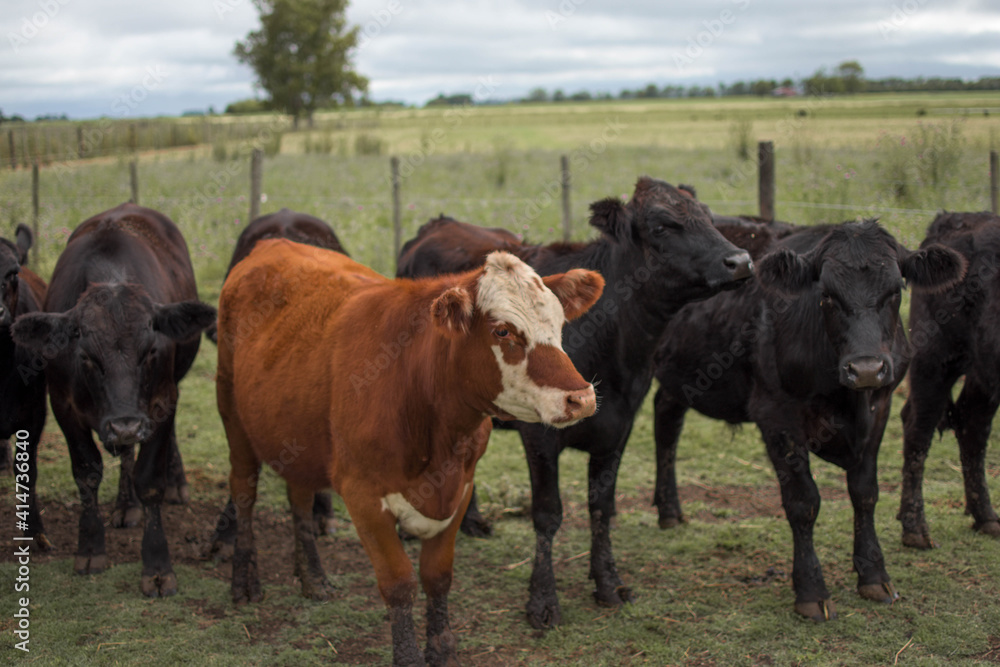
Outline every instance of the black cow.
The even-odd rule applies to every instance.
[[[616,605],[631,600],[631,592],[619,576],[612,555],[610,529],[618,467],[637,412],[652,382],[652,355],[668,320],[684,303],[735,287],[752,276],[752,264],[749,254],[726,241],[712,225],[708,209],[688,194],[662,181],[645,177],[638,179],[632,199],[625,205],[616,197],[592,203],[590,224],[602,233],[598,239],[586,244],[558,244],[533,250],[528,261],[543,276],[579,267],[600,271],[607,284],[604,294],[588,313],[564,327],[563,346],[583,376],[595,382],[602,404],[597,414],[580,424],[558,431],[533,424],[511,423],[519,431],[527,455],[532,485],[532,515],[536,536],[536,552],[527,608],[528,620],[536,628],[552,627],[562,622],[551,558],[552,542],[563,518],[558,482],[558,456],[567,447],[589,452],[589,503],[592,537],[590,577],[596,581],[595,599],[601,604]]]
[[[958,441],[965,487],[966,513],[974,517],[973,529],[1000,538],[1000,521],[990,502],[984,467],[985,452],[994,416],[1000,403],[1000,266],[1000,218],[990,213],[944,213],[935,218],[922,245],[943,244],[962,254],[970,264],[965,280],[946,291],[913,294],[909,322],[914,352],[910,368],[909,395],[902,411],[904,427],[903,485],[899,515],[903,527],[902,540],[905,545],[925,549],[933,547],[923,508],[922,483],[924,465],[935,427],[954,429]],[[964,373],[965,381],[957,402],[951,402],[952,387]]]
[[[176,592],[176,578],[172,570],[160,514],[170,474],[180,467],[174,424],[179,382],[195,359],[201,333],[214,319],[216,309],[197,301],[196,284],[185,241],[175,224],[161,213],[132,204],[125,204],[85,220],[72,234],[54,269],[43,313],[22,315],[13,327],[14,340],[43,355],[52,410],[66,438],[82,503],[78,549],[73,569],[82,574],[102,572],[107,566],[103,525],[98,504],[98,491],[103,475],[103,460],[91,433],[96,431],[109,453],[123,456],[122,477],[134,475],[134,487],[144,512],[141,589],[146,596],[167,596]],[[121,496],[133,485],[122,483],[117,508],[125,517],[133,500]],[[136,445],[139,452],[132,471],[127,464]]]
[[[226,272],[226,278],[235,265],[249,254],[259,240],[274,238],[285,238],[296,242],[336,251],[349,256],[333,230],[327,222],[310,215],[283,208],[277,212],[261,216],[250,222],[237,239],[231,260]],[[215,531],[209,543],[208,555],[218,560],[228,560],[232,555],[236,538],[236,508],[230,498],[218,520]],[[321,534],[333,532],[334,528],[332,502],[328,492],[316,493],[314,501],[314,520],[317,532]],[[207,338],[217,343],[217,323],[213,322],[206,332]]]
[[[20,533],[34,538],[33,545],[43,551],[52,547],[45,535],[35,492],[37,476],[37,448],[46,418],[45,376],[41,369],[32,366],[33,353],[24,346],[16,344],[11,336],[11,327],[16,317],[41,310],[46,294],[46,283],[25,266],[28,252],[33,242],[33,236],[29,228],[22,224],[16,230],[16,244],[6,239],[0,239],[0,277],[2,284],[0,299],[0,439],[0,470],[15,470],[15,482],[24,486],[16,489],[19,495],[26,489],[27,503],[16,502],[20,505],[27,504],[27,510],[18,510],[18,521],[23,523]],[[27,438],[16,438],[13,458],[8,439],[27,431]]]
[[[898,311],[905,279],[916,289],[941,289],[961,279],[966,262],[954,251],[933,244],[914,253],[907,250],[873,220],[807,228],[783,237],[758,263],[758,282],[682,309],[668,326],[656,358],[655,434],[658,464],[656,498],[662,527],[682,520],[673,473],[677,442],[688,408],[733,424],[756,422],[779,480],[783,507],[791,527],[794,545],[793,580],[796,612],[818,621],[836,616],[813,546],[813,528],[821,501],[809,467],[810,452],[844,469],[855,514],[854,566],[858,573],[858,592],[865,598],[889,603],[898,597],[887,573],[873,523],[877,497],[876,458],[889,413],[892,391],[907,371],[907,344]]]

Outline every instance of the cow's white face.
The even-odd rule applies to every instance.
[[[495,252],[488,257],[478,285],[476,307],[490,321],[492,350],[502,377],[502,389],[493,402],[500,417],[564,427],[593,414],[597,408],[593,385],[580,376],[561,346],[562,329],[569,311],[574,317],[587,309],[600,295],[603,281],[596,287],[593,272],[575,271],[542,279],[525,263],[509,253]],[[559,295],[549,288],[551,283]]]

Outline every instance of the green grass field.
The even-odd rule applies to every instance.
[[[824,500],[817,527],[817,550],[841,618],[818,626],[792,613],[790,534],[764,447],[753,425],[735,430],[690,413],[680,446],[678,471],[687,525],[661,532],[650,504],[654,474],[651,405],[638,414],[618,480],[618,515],[613,536],[618,567],[637,600],[620,611],[597,607],[589,593],[585,455],[566,451],[560,463],[565,519],[553,549],[565,625],[544,634],[532,631],[523,618],[534,540],[529,518],[530,491],[522,447],[514,434],[496,432],[476,474],[485,511],[497,520],[494,539],[459,538],[451,610],[462,661],[474,665],[660,665],[991,664],[1000,661],[1000,542],[971,532],[964,508],[957,445],[949,433],[932,446],[924,492],[931,529],[943,548],[924,553],[902,548],[897,520],[902,444],[899,395],[882,445],[877,525],[888,569],[903,598],[890,608],[858,598],[850,562],[853,517],[842,471],[815,459],[812,466]],[[559,156],[571,157],[574,238],[588,239],[587,204],[610,195],[628,195],[639,174],[696,186],[700,197],[719,213],[756,213],[756,164],[737,155],[741,146],[771,139],[776,150],[778,217],[803,224],[875,216],[907,246],[916,247],[936,210],[981,210],[989,207],[988,150],[1000,148],[1000,119],[962,110],[995,106],[995,96],[951,94],[779,100],[674,100],[452,109],[347,112],[319,118],[315,131],[282,135],[280,153],[264,160],[264,213],[286,206],[329,220],[351,255],[386,275],[395,272],[388,156],[401,158],[404,240],[439,212],[484,225],[507,227],[536,242],[560,238]],[[291,530],[283,484],[273,473],[264,476],[259,504],[266,599],[237,609],[230,603],[227,567],[198,559],[227,493],[228,453],[214,398],[215,348],[206,343],[182,387],[177,432],[193,495],[192,505],[164,510],[181,593],[166,600],[145,600],[138,591],[140,529],[109,530],[110,571],[82,578],[71,573],[79,504],[61,434],[50,416],[42,446],[39,494],[57,551],[31,564],[31,653],[14,651],[16,565],[13,559],[13,480],[0,477],[0,535],[8,547],[0,558],[0,660],[50,664],[191,664],[224,665],[387,664],[392,660],[388,627],[370,566],[340,504],[338,534],[321,542],[321,554],[340,596],[322,605],[301,598],[291,571]],[[236,141],[221,151],[210,145],[145,154],[139,158],[140,202],[172,216],[186,234],[203,299],[215,304],[235,238],[247,221],[250,172],[245,147]],[[130,198],[126,156],[42,167],[38,251],[32,266],[47,279],[70,231],[84,219]],[[9,238],[17,221],[31,223],[31,171],[0,170],[0,225]],[[116,463],[107,458],[101,503],[113,502],[117,481]],[[987,463],[995,498],[999,497],[1000,452],[992,438]]]

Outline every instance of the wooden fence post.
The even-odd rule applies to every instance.
[[[261,149],[255,149],[252,151],[251,164],[251,173],[250,202],[249,220],[251,221],[259,217],[262,191],[262,165],[263,153]]]
[[[390,161],[392,184],[392,209],[394,236],[394,253],[393,257],[394,261],[398,258],[402,242],[401,213],[400,185],[399,170],[399,157],[393,156]]]
[[[775,217],[775,174],[773,141],[758,142],[759,189],[758,193],[759,203],[759,216],[766,221],[773,221]]]
[[[564,155],[560,156],[561,178],[562,204],[563,240],[569,242],[572,236],[572,224],[570,204],[570,197],[571,177],[568,156]]]
[[[78,159],[82,159],[84,156],[84,152],[83,125],[77,125],[76,129],[77,143],[77,155]]]
[[[39,166],[36,160],[32,165],[32,229],[34,236],[34,242],[31,250],[34,266],[38,266],[39,225],[39,210],[40,206],[39,193]]]
[[[133,157],[129,164],[130,179],[132,203],[139,205],[139,188],[137,166],[137,157]]]
[[[10,153],[11,166],[12,170],[16,170],[17,166],[16,146],[15,144],[14,131],[12,130],[8,130],[8,134]]]
[[[995,150],[990,150],[990,181],[991,203],[991,208],[994,215],[1000,215],[1000,185],[1000,160],[998,160],[998,152]]]

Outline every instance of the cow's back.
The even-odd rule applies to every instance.
[[[71,308],[90,283],[135,283],[143,286],[155,302],[168,303],[197,298],[196,284],[186,242],[177,226],[163,214],[153,210],[126,203],[90,218],[79,225],[70,236],[53,272],[45,307],[48,312],[60,312]]]
[[[347,379],[331,376],[331,357],[342,338],[337,336],[341,307],[358,289],[388,282],[384,277],[340,253],[281,239],[268,239],[258,242],[249,255],[235,266],[222,288],[219,305],[219,356],[217,373],[219,408],[224,420],[239,422],[245,432],[255,434],[251,444],[264,461],[286,461],[283,475],[297,483],[317,489],[331,486],[327,474],[335,465],[334,460],[310,458],[308,463],[296,456],[296,448],[303,444],[336,441],[330,431],[329,416],[333,387],[351,387]],[[293,433],[289,433],[285,416],[293,409],[298,418]],[[315,454],[335,456],[336,449]]]
[[[313,216],[284,208],[277,212],[257,218],[247,225],[237,240],[227,273],[227,277],[234,266],[248,255],[257,242],[266,239],[285,238],[296,242],[339,252],[348,255],[332,228],[324,221]]]
[[[401,249],[397,264],[397,277],[416,278],[468,271],[481,265],[489,253],[498,250],[507,250],[521,257],[523,244],[516,235],[502,228],[485,228],[463,222],[442,215],[423,224],[415,237],[405,243]]]

